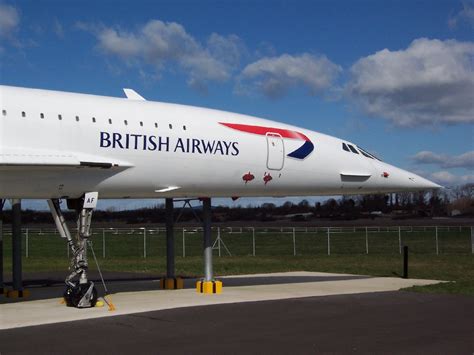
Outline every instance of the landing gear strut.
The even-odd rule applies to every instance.
[[[64,297],[67,306],[79,308],[83,308],[94,307],[97,301],[97,291],[94,286],[94,283],[88,280],[87,273],[88,267],[87,250],[88,240],[90,236],[90,230],[92,217],[92,213],[96,206],[98,194],[95,192],[85,194],[83,198],[76,200],[68,200],[68,207],[76,210],[77,214],[77,234],[75,240],[71,236],[64,217],[60,208],[60,203],[59,199],[47,200],[56,225],[61,237],[65,238],[72,252],[72,255],[69,270],[71,271],[65,280],[66,286]]]

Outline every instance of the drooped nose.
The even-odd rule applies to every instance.
[[[408,179],[414,184],[416,188],[420,190],[437,189],[442,188],[442,186],[435,183],[418,175],[405,171],[408,175]]]
[[[443,187],[425,178],[406,170],[404,170],[388,164],[380,162],[377,168],[378,168],[380,175],[379,181],[381,190],[389,192],[390,191],[394,192],[401,191],[417,191],[438,189]]]

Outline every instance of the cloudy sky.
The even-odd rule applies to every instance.
[[[474,181],[474,1],[409,1],[277,1],[182,0],[166,1],[44,1],[0,0],[0,84],[80,92],[122,97],[122,87],[131,87],[149,100],[173,102],[222,109],[282,121],[354,141],[393,164],[418,173],[443,185],[450,186]]]

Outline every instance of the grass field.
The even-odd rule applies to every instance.
[[[439,229],[437,235],[434,228],[405,228],[399,230],[395,228],[383,230],[348,229],[330,230],[330,255],[328,255],[328,239],[327,230],[303,230],[262,228],[257,230],[245,229],[221,230],[221,238],[233,256],[228,255],[221,243],[221,257],[218,257],[218,250],[214,251],[214,268],[216,275],[245,274],[304,270],[311,271],[359,274],[378,276],[392,276],[402,273],[402,258],[399,252],[400,245],[408,245],[410,250],[409,277],[415,278],[439,279],[453,282],[432,286],[411,288],[412,291],[454,293],[474,295],[474,256],[471,252],[470,228]],[[163,231],[147,230],[145,241],[142,229],[130,230],[97,230],[92,238],[95,252],[104,271],[124,271],[163,274],[165,270],[165,235]],[[65,241],[57,235],[31,230],[28,234],[28,258],[26,258],[26,234],[23,238],[23,268],[25,272],[66,271],[69,263]],[[198,230],[189,230],[184,233],[184,249],[182,230],[176,230],[176,273],[183,276],[201,276],[203,271],[202,252],[202,233]],[[9,272],[11,265],[11,237],[4,235],[5,272]],[[90,262],[91,269],[96,269],[91,257]],[[146,247],[146,259],[144,253]]]

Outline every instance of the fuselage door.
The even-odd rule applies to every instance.
[[[284,143],[282,138],[280,134],[270,132],[266,134],[267,140],[267,149],[268,153],[267,158],[267,168],[271,170],[281,170],[284,165],[284,153],[285,155],[284,147]]]

